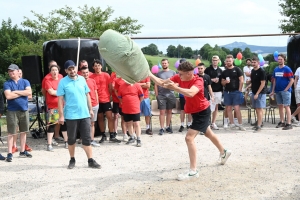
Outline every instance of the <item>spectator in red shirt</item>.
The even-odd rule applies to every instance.
[[[112,91],[111,95],[112,95],[113,106],[112,109],[114,124],[114,131],[117,136],[118,128],[118,119],[120,115],[119,114],[119,100],[116,94],[115,89],[115,81],[117,78],[116,74],[117,73],[113,72],[111,74],[111,79]]]
[[[142,80],[138,83],[142,88],[144,94],[144,98],[140,105],[140,109],[142,114],[145,116],[146,128],[146,134],[151,135],[153,134],[151,129],[150,128],[150,123],[151,109],[149,95],[149,91],[151,82],[150,81],[150,77],[145,78],[147,79]]]
[[[112,89],[111,83],[111,79],[108,73],[104,72],[102,72],[102,62],[99,60],[95,60],[93,63],[93,68],[95,72],[90,78],[93,78],[96,82],[98,89],[98,98],[99,102],[98,117],[98,123],[101,133],[102,137],[100,141],[98,142],[103,143],[106,139],[104,121],[104,112],[108,121],[108,126],[110,137],[109,141],[111,142],[120,143],[121,141],[117,139],[115,134],[114,131],[114,123],[112,115],[112,109],[110,101],[110,97]]]
[[[78,70],[77,74],[83,76],[81,70],[83,68],[88,68],[88,64],[86,60],[81,60],[79,63],[79,72]],[[93,75],[93,73],[89,71],[89,76]]]
[[[141,147],[141,142],[140,135],[141,137],[140,116],[140,102],[143,101],[143,92],[141,86],[137,83],[133,84],[125,83],[120,86],[120,87],[118,91],[118,97],[124,106],[122,107],[123,117],[130,135],[130,137],[127,143],[125,144],[131,144],[135,143],[135,138],[134,133],[134,129],[137,137],[136,142],[137,140],[137,147]]]
[[[94,139],[95,128],[94,124],[97,119],[98,108],[99,108],[98,94],[97,90],[98,88],[94,79],[90,78],[88,77],[90,77],[89,73],[90,73],[88,68],[87,65],[86,66],[82,66],[80,70],[82,75],[85,79],[90,90],[89,94],[91,99],[92,109],[94,113],[94,117],[95,118],[91,119],[91,145],[95,147],[99,147],[100,146]]]
[[[167,80],[162,80],[150,73],[150,78],[157,84],[161,86],[180,93],[184,95],[186,101],[184,109],[186,113],[191,113],[193,120],[191,125],[187,133],[185,138],[188,149],[190,161],[190,170],[186,173],[179,174],[177,178],[178,180],[182,180],[194,178],[198,178],[199,176],[196,165],[197,163],[197,148],[194,140],[199,132],[203,132],[207,138],[209,138],[212,142],[218,149],[220,153],[221,164],[225,164],[225,163],[231,154],[231,150],[225,150],[217,137],[210,128],[210,114],[211,114],[209,102],[204,96],[204,86],[203,79],[197,76],[194,76],[194,66],[189,62],[187,61],[180,64],[178,68],[179,73]]]
[[[50,65],[50,70],[51,78],[47,79],[45,82],[46,96],[46,100],[48,112],[49,120],[49,125],[47,132],[47,151],[53,151],[53,149],[52,145],[58,146],[57,145],[59,144],[57,142],[52,140],[54,134],[55,128],[55,127],[59,127],[60,131],[62,131],[65,146],[68,150],[68,145],[67,141],[68,141],[66,124],[62,125],[58,124],[59,113],[58,112],[58,98],[56,94],[59,82],[62,78],[59,78],[59,70],[60,70],[59,66],[55,65]]]

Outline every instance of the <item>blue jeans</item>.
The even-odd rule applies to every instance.
[[[280,92],[276,92],[276,101],[278,105],[280,105],[289,106],[291,103],[291,92],[285,91],[278,91]]]
[[[240,105],[241,103],[241,92],[237,90],[236,91],[228,92],[229,91],[224,91],[224,105],[227,106],[231,106]]]
[[[252,107],[255,108],[265,108],[266,106],[266,94],[259,94],[257,99],[255,101],[254,98],[255,94],[252,93],[251,97]]]

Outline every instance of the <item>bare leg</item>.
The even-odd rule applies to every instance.
[[[167,110],[160,110],[159,121],[160,119],[160,125],[162,129],[164,129],[165,117],[165,111]]]
[[[171,122],[172,114],[172,109],[170,110],[165,111],[167,112],[166,121],[166,126],[169,127]]]
[[[24,152],[25,150],[26,136],[26,132],[25,134],[24,132],[20,134],[20,150],[21,148],[20,152]]]
[[[191,129],[188,129],[188,131],[186,135],[185,139],[188,149],[189,156],[190,162],[190,169],[192,170],[196,170],[197,166],[197,148],[194,140],[197,135],[199,132],[199,131]]]
[[[150,116],[145,116],[145,122],[147,127],[150,127]]]
[[[60,125],[61,124],[56,124],[55,127],[54,134],[54,138],[58,138],[59,137]]]
[[[88,159],[93,157],[92,152],[92,148],[89,144],[89,146],[82,145],[83,148],[86,154]],[[74,146],[75,148],[75,145]]]
[[[127,126],[125,121],[124,120],[123,116],[121,116],[121,124],[122,130],[124,134],[127,134]]]
[[[235,105],[234,108],[234,112],[236,116],[237,120],[238,118],[238,123],[241,124],[242,124],[242,118],[241,114],[240,107],[239,105]]]
[[[95,125],[94,121],[91,121],[91,140],[95,140],[94,139],[95,128],[94,123]]]
[[[71,158],[74,157],[75,153],[75,144],[71,145],[68,145],[68,147],[69,153]],[[84,145],[82,145],[83,147],[84,149]]]
[[[181,125],[184,123],[185,119],[185,114],[184,110],[181,110],[180,115]]]
[[[212,114],[212,123],[215,123],[216,121],[217,116],[218,112],[218,104],[215,105],[215,110]]]
[[[106,111],[106,117],[108,121],[108,128],[110,133],[114,131],[114,120],[112,116],[112,111]]]
[[[232,110],[232,106],[226,106],[227,113],[229,120],[230,124],[234,124],[233,119]]]
[[[54,132],[48,132],[47,135],[47,144],[50,145],[52,144],[52,140],[53,138]]]
[[[64,142],[67,142],[68,140],[68,138],[67,131],[62,131],[63,139],[64,137]]]
[[[17,146],[16,142],[17,144],[18,135],[14,135],[12,136],[13,138],[13,147],[17,147]]]
[[[118,129],[118,125],[119,113],[113,113],[114,126],[114,130],[116,133]]]
[[[205,133],[205,136],[210,139],[212,143],[216,146],[221,154],[224,154],[224,149],[218,138],[210,128],[211,127],[208,127]]]
[[[278,105],[279,110],[280,120],[282,122],[284,122],[284,108],[283,104],[279,104],[281,105]]]
[[[129,132],[130,136],[133,136],[134,132],[133,123],[133,121],[128,121],[130,122],[126,122],[127,128],[127,129]]]
[[[256,108],[257,120],[257,126],[261,127],[262,123],[263,113],[263,109],[261,108]]]
[[[13,137],[9,132],[8,134],[7,140],[8,148],[8,153],[12,153],[13,141]]]
[[[287,124],[291,124],[291,113],[290,106],[284,106],[286,112],[287,120]]]
[[[98,113],[98,125],[101,133],[105,132],[104,120],[104,116],[103,113]]]
[[[140,137],[141,136],[141,132],[140,121],[135,121],[137,122],[133,122],[134,129],[137,137]]]

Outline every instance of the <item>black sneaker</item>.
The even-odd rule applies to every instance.
[[[137,140],[137,147],[141,147],[142,146],[141,141],[142,140]]]
[[[121,140],[118,140],[118,139],[114,137],[110,137],[109,142],[117,143],[121,143]]]
[[[163,135],[164,133],[164,129],[160,129],[159,131],[159,135]]]
[[[189,129],[191,127],[187,125],[186,128],[187,129]]]
[[[75,166],[75,161],[76,163],[75,158],[73,161],[72,158],[69,162],[68,169],[73,169]]]
[[[146,134],[151,135],[153,135],[152,130],[150,128],[146,130]]]
[[[258,122],[256,121],[253,123],[251,123],[251,126],[255,126],[256,127]],[[263,127],[264,126],[262,121],[261,127]]]
[[[170,134],[174,132],[172,130],[169,126],[167,129],[166,127],[166,132],[170,133]]]
[[[130,137],[126,144],[131,144],[135,143],[135,138]]]
[[[277,126],[276,127],[276,128],[285,127],[285,123],[283,122],[279,122]]]
[[[184,127],[182,126],[181,125],[178,131],[181,132],[184,130]]]
[[[261,131],[261,127],[256,126],[254,130],[253,128],[254,132],[254,133],[259,132]]]
[[[285,127],[282,128],[282,130],[288,130],[293,129],[293,126],[290,124],[286,124]]]
[[[6,158],[0,154],[0,160],[5,160]]]
[[[20,152],[19,155],[19,157],[24,158],[32,158],[32,155],[30,154],[26,151],[22,152]]]
[[[101,169],[101,165],[100,165],[93,159],[89,159],[88,163],[88,167],[92,168]]]
[[[129,138],[130,136],[129,131],[126,132],[126,133]]]
[[[6,161],[8,162],[12,162],[13,157],[12,153],[8,153],[7,156]]]
[[[106,136],[102,136],[102,137],[99,142],[100,143],[104,143],[102,142],[106,141],[107,137]]]

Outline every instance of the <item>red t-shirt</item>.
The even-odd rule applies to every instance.
[[[137,83],[133,84],[133,85],[125,83],[120,86],[118,92],[118,97],[122,99],[122,104],[124,105],[122,108],[122,112],[126,114],[135,114],[140,113],[140,96],[141,98],[143,96],[143,92],[141,86]]]
[[[121,78],[116,78],[114,82],[114,91],[115,89],[118,93],[118,91],[121,85],[125,84],[125,81]],[[119,107],[122,108],[122,103],[119,102]]]
[[[89,95],[90,93],[91,102],[93,108],[95,106],[98,105],[97,97],[96,96],[97,86],[95,80],[91,78],[87,78],[89,79],[86,79],[87,84],[90,90]]]
[[[52,79],[52,77],[51,73],[49,73],[43,78],[42,83],[42,88],[45,89],[45,84],[47,80]],[[59,80],[64,77],[60,74],[58,74],[58,78]]]
[[[78,71],[77,74],[81,76],[82,76],[82,75],[81,71]],[[90,77],[95,73],[90,72],[89,73],[89,77]]]
[[[58,78],[58,80],[51,79],[53,78],[51,76],[51,78],[46,80],[45,83],[45,88],[43,88],[47,91],[46,94],[46,102],[48,109],[51,109],[58,108],[58,97],[56,96],[50,95],[47,90],[52,88],[53,90],[57,90],[59,82],[62,78]]]
[[[149,89],[147,88],[142,88],[144,95],[145,100],[147,98],[149,98]],[[146,83],[150,82],[150,77],[148,77],[145,79],[140,81],[139,83]]]
[[[113,90],[112,93],[112,98],[113,102],[118,103],[119,103],[119,100],[115,93],[115,80],[117,79],[116,74],[117,73],[113,72],[111,74],[111,82]]]
[[[184,96],[186,102],[184,107],[184,111],[187,113],[195,113],[200,112],[208,108],[210,104],[208,100],[204,97],[204,86],[203,79],[197,76],[194,76],[192,80],[188,81],[181,81],[181,80],[178,74],[177,74],[169,79],[172,80],[172,81],[179,84],[179,87],[188,89],[192,87],[193,86],[197,87],[199,90],[199,92],[193,97],[188,97]]]
[[[98,97],[99,103],[105,103],[110,102],[110,94],[109,90],[110,78],[109,74],[104,72],[102,72],[99,74],[94,73],[90,78],[93,78],[95,81],[98,89],[97,91],[98,93]]]

